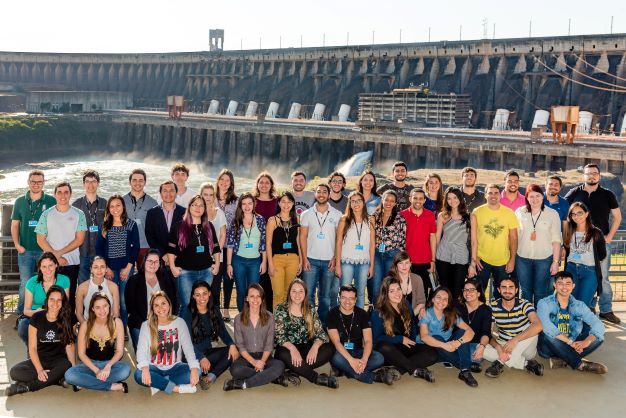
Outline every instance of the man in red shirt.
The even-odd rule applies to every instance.
[[[436,219],[434,213],[428,210],[423,207],[426,200],[426,195],[423,189],[416,188],[411,191],[410,198],[411,206],[399,213],[406,219],[406,249],[410,257],[412,265],[410,270],[422,278],[424,285],[424,289],[427,297],[432,288],[429,273],[433,272],[435,268],[436,240]]]

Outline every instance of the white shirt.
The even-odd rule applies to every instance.
[[[517,253],[520,257],[537,260],[542,259],[546,259],[552,255],[552,244],[556,242],[562,243],[561,228],[561,221],[558,212],[546,206],[540,215],[531,215],[527,210],[525,205],[514,211],[519,223],[518,234],[518,246]],[[531,240],[533,231],[535,231],[535,239]]]
[[[326,211],[322,213],[317,210],[317,202],[314,206],[302,213],[300,222],[301,226],[308,228],[307,247],[307,257],[312,259],[321,260],[331,260],[334,256],[336,232],[337,227],[342,215],[339,211],[328,205]]]

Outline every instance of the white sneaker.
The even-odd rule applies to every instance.
[[[178,393],[181,394],[192,393],[196,393],[197,389],[195,385],[185,384],[183,384],[178,386]]]
[[[157,394],[160,390],[156,388],[152,387],[150,388],[151,392],[152,397],[153,396]]]

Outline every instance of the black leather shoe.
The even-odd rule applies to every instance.
[[[478,383],[469,370],[462,370],[457,377],[471,387],[477,387]]]
[[[496,378],[500,376],[503,372],[504,370],[504,366],[501,362],[497,361],[495,361],[486,369],[485,374],[487,377]]]
[[[480,364],[478,363],[472,363],[470,369],[471,372],[474,373],[480,373],[482,372],[482,368]]]
[[[533,359],[527,361],[525,368],[528,372],[535,374],[537,376],[543,376],[544,368],[542,364]]]
[[[122,385],[123,389],[123,393],[128,393],[128,385],[127,383],[122,381],[123,382],[118,382]]]
[[[394,379],[392,374],[387,370],[383,368],[380,368],[374,372],[374,381],[380,383],[384,383],[388,385],[393,385]]]
[[[606,313],[601,313],[600,312],[599,317],[604,320],[614,324],[620,324],[621,322],[620,318],[619,318],[612,312],[608,312]]]
[[[328,375],[323,373],[318,375],[315,382],[316,386],[317,385],[323,386],[335,389],[339,387],[336,377],[332,376],[328,376]]]
[[[244,389],[244,380],[240,379],[229,379],[224,382],[223,391],[239,390]]]
[[[14,383],[5,389],[5,396],[8,396],[7,397],[25,393],[26,393],[30,390],[26,384],[21,383],[17,382],[19,383]]]
[[[431,383],[434,383],[435,381],[434,373],[426,368],[422,368],[424,369],[416,369],[414,373],[413,374],[414,377],[423,379]]]
[[[288,381],[286,378],[285,374],[283,373],[271,383],[276,384],[284,387],[288,387]]]

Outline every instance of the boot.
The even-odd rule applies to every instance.
[[[234,379],[229,379],[224,382],[223,390],[225,391],[238,390],[245,389],[245,381],[242,379],[236,379],[232,378]]]
[[[435,381],[434,373],[426,368],[419,368],[414,371],[413,375],[414,377],[423,379],[431,383],[434,383]]]
[[[338,388],[338,383],[335,377],[333,376],[328,376],[327,374],[321,373],[323,374],[318,374],[315,381],[315,384],[322,386],[324,386],[335,389]]]
[[[388,385],[392,385],[394,381],[394,378],[392,373],[391,373],[387,370],[381,368],[381,369],[376,370],[374,373],[374,381],[380,383],[384,383]]]

